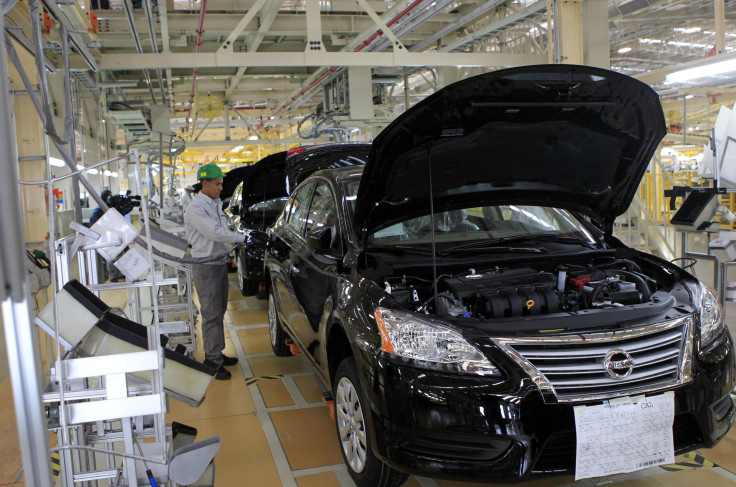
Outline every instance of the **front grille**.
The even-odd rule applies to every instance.
[[[692,352],[691,321],[688,317],[624,331],[536,338],[498,339],[497,343],[529,373],[543,392],[553,392],[559,402],[565,402],[606,398],[655,390],[681,383],[689,379]],[[608,371],[605,364],[612,354],[616,360],[625,357],[633,362],[633,366],[625,365],[621,367],[622,372],[630,370],[629,375],[622,377]],[[615,349],[625,353],[614,353]]]

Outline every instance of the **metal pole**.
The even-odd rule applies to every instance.
[[[10,112],[3,109],[0,114],[0,164],[5,165],[4,177],[0,178],[0,226],[3,230],[0,234],[0,293],[9,367],[12,384],[18,433],[25,474],[25,485],[32,487],[52,487],[48,434],[44,419],[44,410],[41,399],[41,377],[37,354],[38,348],[37,335],[31,321],[30,292],[25,265],[24,231],[21,216],[16,147],[16,141],[13,134]],[[10,107],[7,65],[5,22],[4,16],[0,16],[0,107]]]

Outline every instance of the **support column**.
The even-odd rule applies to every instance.
[[[590,65],[607,69],[610,68],[610,61],[608,31],[608,8],[606,0],[556,0],[553,5],[554,19],[554,63]]]
[[[437,70],[438,80],[438,84],[437,89],[440,89],[446,86],[459,80],[460,78],[459,68],[455,67],[438,67]]]
[[[230,132],[231,128],[230,119],[230,107],[229,103],[226,103],[224,108],[225,136],[225,140],[227,141],[231,140],[231,134]]]
[[[554,28],[557,34],[555,38],[559,44],[556,48],[555,62],[566,64],[583,64],[584,60],[583,49],[582,6],[582,0],[559,0],[555,2],[554,15]]]
[[[374,118],[372,83],[372,69],[369,67],[348,67],[348,81],[349,97],[350,117],[355,120],[369,120]]]
[[[715,12],[715,38],[716,55],[723,54],[725,51],[725,15],[724,0],[715,0],[714,4]]]
[[[610,47],[608,19],[608,7],[607,0],[584,0],[582,6],[583,57],[583,62],[585,65],[603,68],[610,69]]]

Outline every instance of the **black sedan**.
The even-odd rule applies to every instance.
[[[302,147],[269,155],[248,168],[247,172],[240,173],[243,181],[234,191],[227,211],[234,229],[247,235],[246,244],[237,249],[235,255],[240,291],[245,296],[249,296],[257,293],[263,280],[263,257],[267,240],[266,229],[271,226],[282,211],[287,199],[290,181],[293,187],[314,172],[321,169],[364,165],[371,145],[362,143],[344,143],[306,147]]]
[[[583,66],[549,65],[509,69],[473,77],[448,86],[409,109],[375,139],[366,166],[319,171],[295,188],[270,233],[265,263],[270,335],[274,353],[285,357],[295,345],[313,363],[327,400],[334,400],[337,433],[350,474],[360,487],[401,485],[407,474],[492,481],[515,481],[537,475],[577,472],[581,477],[600,475],[602,466],[584,462],[604,446],[620,454],[600,453],[598,458],[617,459],[612,474],[668,462],[677,454],[717,443],[734,423],[734,408],[729,394],[736,383],[735,351],[715,294],[691,274],[663,259],[628,247],[612,236],[613,220],[626,210],[666,129],[658,95],[644,84],[614,72]],[[653,441],[646,440],[639,425],[664,424],[650,429]],[[604,432],[590,445],[591,427]],[[628,413],[609,418],[612,409]]]
[[[285,163],[287,152],[283,151],[264,157],[242,174],[243,180],[233,193],[227,212],[234,229],[247,235],[246,243],[236,249],[234,259],[237,270],[240,291],[245,296],[256,295],[263,280],[263,255],[267,241],[265,231],[276,219],[281,212],[287,199],[285,179]]]

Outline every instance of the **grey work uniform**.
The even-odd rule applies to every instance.
[[[200,192],[193,199],[187,208],[184,217],[187,239],[192,247],[191,256],[197,258],[218,256],[213,262],[201,264],[193,264],[193,281],[199,297],[202,322],[203,347],[205,352],[205,358],[222,366],[222,352],[225,346],[223,318],[227,308],[229,286],[226,263],[227,244],[244,242],[244,235],[229,230],[220,198],[213,199]]]

